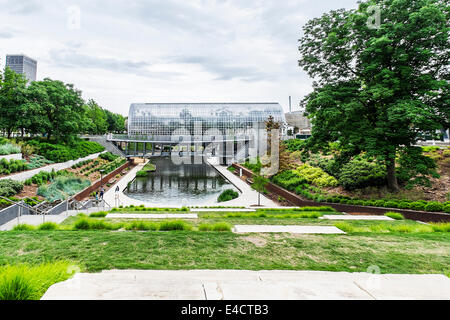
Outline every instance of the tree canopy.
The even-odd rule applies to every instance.
[[[365,152],[386,165],[388,186],[393,190],[398,190],[396,167],[396,158],[414,155],[415,159],[419,158],[414,146],[425,134],[436,138],[436,130],[450,127],[449,66],[450,49],[449,37],[450,6],[446,0],[368,0],[360,3],[358,9],[332,11],[310,21],[304,26],[299,48],[301,55],[299,65],[314,79],[313,92],[306,97],[302,103],[313,124],[312,136],[308,143],[309,150],[323,150],[329,148],[329,142],[338,141],[345,155],[350,156]],[[380,14],[380,25],[375,28],[367,23],[374,17],[370,6],[378,6]],[[426,175],[430,173],[422,168],[420,174]],[[409,167],[409,176],[413,177],[413,168]],[[409,163],[404,158],[400,163]]]
[[[33,136],[40,135],[59,141],[69,142],[78,134],[86,133],[91,134],[104,134],[108,132],[123,132],[125,128],[125,118],[121,115],[113,113],[100,107],[94,100],[90,100],[86,103],[81,96],[81,91],[77,90],[72,84],[66,84],[61,81],[46,79],[42,81],[34,81],[27,85],[27,81],[23,75],[17,73],[6,67],[4,72],[0,72],[0,106],[2,111],[0,115],[0,129],[10,137],[13,132],[27,133]]]

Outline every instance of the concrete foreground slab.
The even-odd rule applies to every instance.
[[[309,234],[345,234],[345,232],[333,226],[301,226],[293,225],[289,226],[273,225],[235,225],[233,232],[236,233],[286,233]]]
[[[336,299],[340,300],[409,299],[429,299],[450,300],[450,279],[442,275],[402,275],[358,273],[310,271],[263,271],[231,270],[203,270],[169,271],[139,270],[113,270],[95,274],[78,273],[71,279],[51,286],[42,299],[47,300],[160,300],[268,300],[295,300],[318,299],[323,300]]]
[[[391,218],[386,216],[364,215],[324,215],[324,216],[319,218],[319,219],[338,220],[373,220],[390,221],[395,220]]]
[[[199,215],[195,214],[109,214],[105,217],[107,218],[116,219],[197,219]]]

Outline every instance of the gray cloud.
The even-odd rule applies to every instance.
[[[275,80],[275,76],[250,66],[242,66],[228,63],[224,60],[221,60],[205,56],[176,56],[168,59],[169,62],[176,63],[201,65],[200,66],[205,70],[217,75],[216,80],[227,80],[238,79],[250,82],[265,80]]]
[[[43,7],[41,3],[39,1],[33,0],[19,0],[21,1],[13,0],[6,0],[2,5],[2,9],[7,11],[12,14],[25,15],[26,15],[40,11]]]
[[[14,34],[9,32],[0,31],[0,38],[6,39],[10,39],[14,37]]]
[[[133,74],[146,77],[170,78],[179,74],[172,72],[152,72],[145,69],[153,65],[151,63],[144,61],[118,60],[111,58],[104,58],[82,54],[71,48],[67,49],[59,50],[50,50],[50,56],[52,64],[65,68],[80,68],[101,69],[116,72]],[[73,46],[76,47],[81,47],[80,43]]]

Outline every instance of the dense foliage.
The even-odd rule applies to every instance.
[[[386,168],[388,187],[394,191],[398,190],[396,159],[398,152],[406,157],[412,154],[411,149],[424,135],[437,138],[437,130],[449,127],[450,109],[450,98],[448,94],[450,88],[448,62],[450,57],[449,27],[450,7],[447,1],[439,0],[366,0],[360,2],[358,9],[332,11],[310,21],[303,27],[304,35],[300,40],[300,65],[314,80],[314,91],[304,99],[303,104],[313,124],[312,137],[306,141],[311,150],[327,150],[330,142],[338,141],[344,151],[351,156],[357,155],[364,151],[380,160]],[[427,168],[408,166],[408,171],[402,178],[413,178],[418,175],[422,181],[427,175]],[[366,22],[373,20],[373,12],[368,8],[373,5],[380,9],[381,25],[373,27]]]
[[[60,144],[50,143],[45,140],[39,140],[35,139],[28,142],[28,145],[35,147],[36,153],[52,161],[57,162],[65,162],[70,160],[74,160],[85,157],[91,154],[98,153],[104,151],[104,147],[99,144],[95,142],[87,141],[76,139],[69,143]]]
[[[239,197],[239,193],[234,190],[230,189],[228,189],[223,192],[222,192],[218,198],[218,202],[224,202],[229,201],[235,199]]]
[[[348,190],[353,190],[359,188],[363,188],[369,186],[378,186],[385,185],[386,181],[386,172],[385,167],[381,165],[375,161],[369,162],[366,158],[358,157],[353,159],[342,167],[342,169],[339,173],[339,181],[342,186]]]
[[[27,87],[27,81],[22,74],[18,74],[7,67],[4,72],[0,72],[0,106],[2,110],[0,117],[0,130],[6,132],[8,138],[15,132],[21,132],[22,136],[28,134],[35,136],[44,136],[49,139],[55,138],[57,142],[71,142],[77,134],[87,133],[92,134],[104,134],[108,132],[123,132],[125,128],[125,117],[103,109],[92,100],[86,103],[81,96],[81,91],[75,89],[73,85],[50,79],[45,79],[41,81],[33,81]]]
[[[23,190],[23,183],[9,179],[3,179],[5,180],[0,180],[0,196],[6,197],[10,197],[15,195],[19,193]]]
[[[76,177],[70,176],[59,176],[49,185],[43,185],[39,187],[37,194],[45,198],[47,201],[52,202],[59,200],[63,200],[71,196],[72,196],[88,187],[92,183],[88,180]]]

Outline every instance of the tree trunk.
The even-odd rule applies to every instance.
[[[387,160],[387,166],[386,164],[387,170],[387,181],[388,189],[393,192],[398,192],[399,190],[397,179],[395,172],[395,157],[392,158]]]

